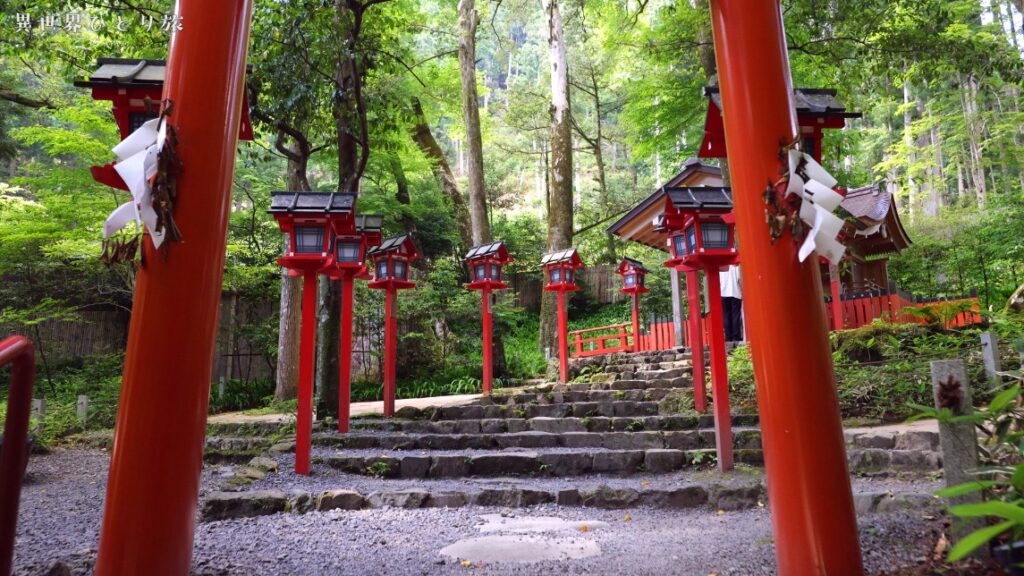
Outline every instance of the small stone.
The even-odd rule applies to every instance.
[[[347,510],[358,510],[363,508],[366,504],[365,498],[357,492],[349,490],[337,489],[322,492],[317,498],[316,507],[317,511],[324,511],[336,509]]]
[[[368,495],[366,499],[371,508],[393,507],[397,508],[414,509],[421,508],[429,496],[428,492],[422,490],[412,489],[397,491],[383,491],[373,492]]]
[[[441,492],[437,493],[431,493],[423,504],[424,508],[455,508],[462,507],[468,504],[469,500],[466,494],[459,492]]]
[[[628,507],[636,503],[639,499],[639,495],[636,490],[621,488],[614,488],[606,486],[602,486],[596,489],[584,490],[580,491],[581,502],[585,506],[612,509],[620,509]]]
[[[273,514],[284,511],[288,500],[287,494],[279,490],[262,490],[237,493],[231,492],[214,492],[209,494],[203,503],[201,515],[201,521],[205,522],[228,519],[250,517]]]
[[[913,430],[904,432],[898,435],[895,440],[895,450],[902,450],[932,451],[938,449],[939,443],[939,434],[936,432],[920,430]]]
[[[267,472],[276,472],[278,469],[278,462],[274,459],[262,456],[258,456],[249,461],[249,466]]]

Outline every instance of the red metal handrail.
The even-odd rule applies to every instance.
[[[3,446],[0,450],[0,576],[7,576],[11,574],[19,501],[24,467],[27,457],[26,451],[35,369],[34,349],[30,340],[21,336],[12,336],[0,342],[0,368],[12,363],[11,383],[8,398]]]

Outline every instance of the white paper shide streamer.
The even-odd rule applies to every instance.
[[[810,228],[799,250],[799,259],[802,263],[814,250],[834,265],[838,265],[847,248],[837,240],[844,221],[833,213],[843,199],[842,195],[832,189],[838,182],[810,156],[796,149],[790,149],[788,153],[789,175],[789,183],[786,194],[799,194],[802,199],[799,216]],[[802,163],[807,180],[797,173],[797,169]]]
[[[146,122],[112,149],[119,161],[114,165],[115,171],[119,174],[127,186],[133,199],[121,205],[108,216],[103,226],[103,237],[107,238],[134,221],[136,228],[144,224],[149,232],[155,248],[159,248],[164,240],[165,232],[156,230],[158,218],[153,206],[152,191],[152,184],[158,168],[158,157],[166,140],[166,124],[162,119],[158,118]]]

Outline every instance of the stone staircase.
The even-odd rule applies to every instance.
[[[469,405],[424,409],[402,408],[393,419],[374,417],[353,419],[350,434],[340,435],[319,421],[314,429],[311,476],[294,475],[294,440],[286,437],[275,423],[211,426],[207,452],[226,462],[247,461],[245,465],[223,467],[220,491],[204,495],[203,520],[215,520],[277,512],[396,506],[410,507],[479,505],[512,507],[545,504],[622,508],[639,505],[673,508],[707,507],[729,510],[763,505],[765,498],[757,414],[733,414],[735,454],[740,470],[723,476],[715,471],[715,439],[712,416],[693,413],[689,354],[672,351],[610,355],[573,361],[571,384],[539,384],[515,390],[500,390]],[[857,436],[851,461],[877,473],[901,465],[908,469],[933,469],[939,465],[933,451],[921,456],[924,439],[918,438],[914,458],[896,456],[899,440]]]

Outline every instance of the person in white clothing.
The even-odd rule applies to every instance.
[[[738,342],[743,340],[742,296],[741,287],[741,279],[739,267],[734,265],[719,273],[720,284],[724,321],[726,341],[731,342]]]

